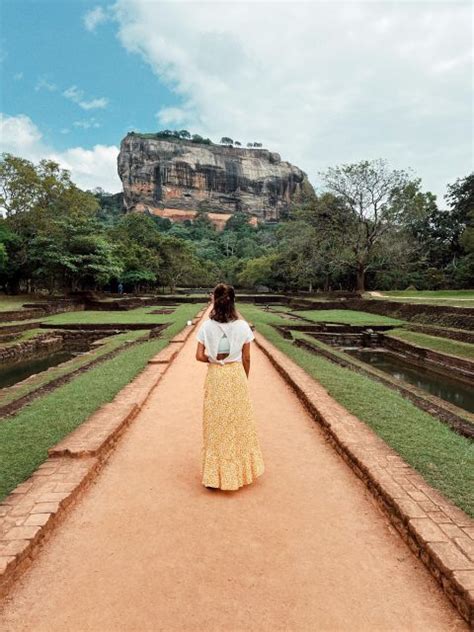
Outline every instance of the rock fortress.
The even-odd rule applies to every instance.
[[[142,134],[130,132],[121,142],[118,160],[118,172],[122,182],[125,209],[130,212],[146,212],[175,221],[191,219],[200,211],[206,212],[217,228],[222,229],[227,221],[234,213],[243,211],[250,216],[250,221],[254,226],[259,222],[277,222],[285,215],[291,202],[315,193],[306,175],[301,169],[281,159],[279,154],[266,149],[237,147],[231,145],[207,144],[160,134]]]

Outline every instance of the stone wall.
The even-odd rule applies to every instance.
[[[349,299],[344,302],[344,308],[368,312],[421,323],[470,330],[474,330],[474,310],[466,308],[460,308],[448,306],[429,305],[406,303],[402,303],[394,301],[359,299]]]
[[[7,322],[23,320],[40,319],[46,316],[58,313],[73,311],[79,311],[84,310],[84,304],[66,300],[64,301],[57,300],[51,302],[25,303],[25,308],[21,310],[5,311],[0,311],[0,322]]]
[[[474,362],[465,359],[431,350],[399,339],[391,336],[383,336],[381,342],[383,346],[390,350],[407,355],[412,359],[418,360],[422,365],[442,373],[446,375],[450,373],[450,369],[455,368],[457,379],[474,380]]]
[[[63,346],[63,338],[52,332],[48,334],[42,334],[31,340],[16,343],[7,347],[0,347],[0,363],[12,363],[26,359],[35,356],[55,352],[61,350]]]

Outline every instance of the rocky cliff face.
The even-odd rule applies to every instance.
[[[122,140],[118,162],[118,172],[124,187],[124,203],[127,210],[147,210],[157,214],[166,209],[177,209],[193,212],[200,210],[225,214],[243,211],[261,220],[278,220],[287,209],[290,202],[300,196],[314,193],[305,173],[295,166],[281,160],[279,154],[263,149],[250,149],[213,145],[199,144],[179,139],[155,138],[131,133]]]

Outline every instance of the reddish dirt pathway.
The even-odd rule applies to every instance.
[[[5,631],[52,632],[137,632],[152,631],[235,632],[314,631],[349,632],[467,631],[467,625],[451,606],[424,567],[418,562],[390,525],[364,487],[332,447],[261,351],[254,346],[250,382],[266,470],[253,484],[231,492],[205,489],[201,484],[200,463],[202,387],[207,366],[194,361],[195,343],[193,334],[123,438],[93,485],[54,533],[36,560],[12,591],[0,616],[0,628]]]

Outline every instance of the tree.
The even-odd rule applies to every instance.
[[[374,265],[376,249],[381,240],[388,232],[399,227],[406,214],[411,198],[409,191],[410,182],[408,172],[401,170],[390,170],[385,160],[379,159],[371,161],[362,161],[358,163],[346,164],[319,173],[328,190],[340,198],[348,212],[345,230],[346,242],[349,247],[351,256],[348,262],[356,271],[357,288],[360,292],[365,290],[365,279],[368,269]]]
[[[461,257],[467,245],[469,253],[469,244],[472,243],[472,234],[474,230],[474,172],[464,178],[458,178],[454,184],[448,185],[448,191],[445,197],[450,208],[450,220],[452,228],[452,241],[453,257]]]
[[[15,235],[9,230],[4,219],[0,217],[0,275],[3,275],[8,270],[7,266],[9,262],[8,249],[9,244],[15,239]]]
[[[160,279],[161,285],[169,287],[171,294],[175,291],[177,285],[191,279],[195,280],[194,271],[198,263],[193,247],[190,243],[175,237],[166,236],[163,239],[160,253],[163,259],[163,265],[160,272]]]
[[[241,147],[242,144],[240,143],[242,142],[236,141],[234,143],[235,146]]]
[[[190,139],[191,138],[191,134],[186,130],[182,130],[180,131],[179,132],[179,136],[182,138],[186,139]]]
[[[247,260],[243,269],[238,275],[238,282],[246,287],[253,288],[260,284],[272,286],[273,284],[272,279],[278,259],[278,255],[275,253],[264,255],[260,257]]]
[[[233,145],[233,141],[234,142],[231,138],[227,137],[222,137],[220,141],[221,144],[229,145],[229,146]]]
[[[93,289],[103,286],[121,273],[122,267],[113,245],[107,239],[98,221],[90,218],[82,218],[77,217],[60,217],[52,221],[49,232],[41,232],[32,239],[29,250],[29,255],[33,268],[32,277],[35,283],[39,282],[51,292],[57,289],[62,290]]]
[[[133,291],[139,291],[153,285],[159,280],[159,276],[162,271],[163,259],[162,254],[163,240],[154,217],[139,213],[128,213],[109,233],[111,240],[115,243],[121,259],[123,270],[121,276],[122,281]]]
[[[48,238],[52,234],[59,231],[59,221],[89,221],[97,215],[99,204],[93,193],[81,191],[70,179],[70,174],[52,160],[42,160],[36,165],[31,162],[4,152],[0,161],[0,206],[5,212],[5,225],[14,236],[8,242],[6,247],[9,260],[8,270],[4,279],[8,291],[17,292],[22,284],[29,290],[38,275],[30,251],[35,241]]]

